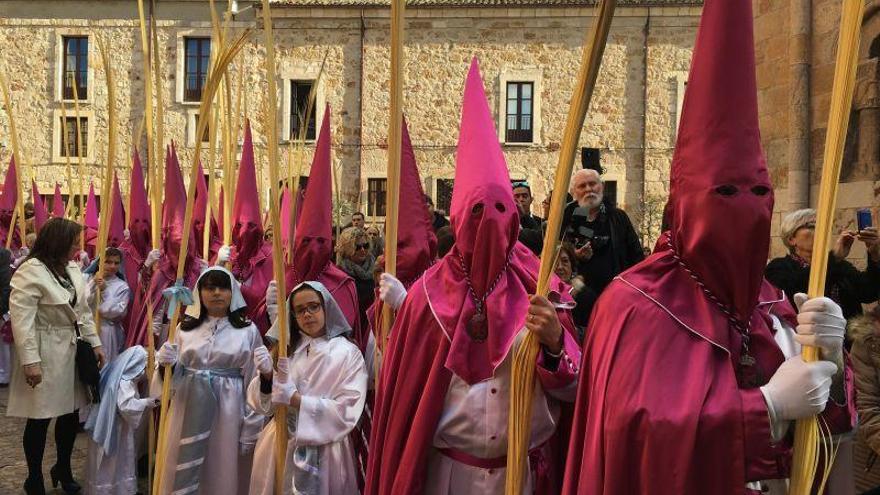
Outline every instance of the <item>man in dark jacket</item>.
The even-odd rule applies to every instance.
[[[428,210],[432,217],[432,226],[435,234],[442,228],[450,225],[449,220],[441,213],[435,210],[435,208],[433,200],[430,196],[426,194],[425,199]]]
[[[862,305],[876,301],[880,295],[880,241],[876,228],[868,228],[858,232],[845,231],[841,234],[828,258],[828,265],[826,278],[825,295],[840,305],[846,319],[862,314]],[[807,293],[812,257],[813,235],[815,227],[816,212],[812,209],[802,209],[790,213],[784,216],[781,222],[781,238],[789,252],[787,256],[776,258],[770,261],[765,270],[765,275],[768,280],[784,291],[794,307],[793,295],[799,292]],[[865,270],[861,271],[846,260],[852,245],[857,238],[864,243],[868,254],[868,258]]]
[[[644,259],[644,253],[637,234],[626,213],[607,202],[603,201],[604,185],[598,173],[590,168],[577,171],[572,180],[572,193],[574,200],[566,206],[563,222],[563,237],[575,245],[578,262],[578,274],[582,275],[587,285],[599,295],[615,276]]]

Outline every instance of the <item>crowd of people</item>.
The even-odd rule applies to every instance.
[[[305,192],[284,191],[280,224],[270,231],[260,207],[251,135],[247,123],[232,212],[228,221],[208,216],[206,187],[197,183],[192,223],[186,225],[186,190],[173,144],[166,152],[159,238],[152,239],[151,213],[138,158],[134,156],[127,226],[114,219],[105,244],[88,214],[82,224],[36,203],[25,213],[31,229],[23,238],[12,223],[9,180],[0,200],[0,232],[12,249],[0,249],[0,381],[9,385],[8,415],[27,419],[21,438],[29,474],[22,484],[26,494],[45,494],[43,456],[52,419],[57,455],[48,480],[66,493],[135,494],[148,473],[152,432],[158,429],[155,483],[160,494],[271,494],[280,478],[284,494],[502,494],[507,483],[508,425],[517,366],[512,357],[530,331],[539,342],[523,492],[541,494],[785,494],[795,421],[820,414],[828,432],[847,440],[860,424],[868,445],[880,453],[880,309],[880,235],[870,226],[842,231],[829,255],[825,297],[807,298],[817,211],[799,210],[783,216],[779,236],[788,254],[768,262],[774,197],[758,134],[750,0],[706,1],[673,161],[663,232],[648,256],[628,215],[606,198],[600,170],[580,169],[572,177],[548,296],[536,294],[551,201],[545,198],[543,215],[534,215],[532,189],[527,181],[511,181],[475,58],[465,81],[454,187],[448,218],[423,191],[406,124],[403,131],[396,265],[387,268],[383,229],[358,212],[338,232],[332,219],[330,107],[325,111]],[[845,454],[835,462],[829,494],[853,493],[851,465]],[[88,436],[85,480],[76,481],[70,461],[79,430]],[[863,270],[846,261],[855,243],[864,245],[867,259]],[[801,355],[803,346],[818,347],[820,360],[807,363]],[[280,428],[286,428],[288,441],[278,464]],[[282,258],[273,257],[272,235],[282,240]],[[223,244],[223,229],[231,229],[231,244]]]

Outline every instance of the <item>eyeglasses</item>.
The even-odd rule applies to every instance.
[[[322,308],[321,303],[310,303],[304,306],[294,308],[294,313],[296,318],[301,318],[308,313],[313,315],[318,313]]]
[[[358,250],[362,249],[366,250],[369,249],[369,243],[359,243],[355,244],[355,250]]]

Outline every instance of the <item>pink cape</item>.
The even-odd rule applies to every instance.
[[[680,267],[668,249],[661,249],[613,281],[602,295],[594,311],[584,345],[582,371],[562,493],[586,495],[651,493],[658,495],[691,493],[744,494],[746,482],[787,477],[790,460],[789,445],[771,443],[769,415],[759,388],[738,389],[733,363],[739,360],[740,334],[730,330],[726,319]],[[758,306],[752,314],[751,350],[766,381],[785,359],[774,340],[770,313],[791,324],[794,316],[780,292],[765,281]],[[841,408],[829,402],[825,416],[835,433],[852,429],[855,416],[852,401]],[[851,400],[852,374],[848,368],[846,376],[848,396]]]
[[[438,269],[436,265],[426,271],[425,276],[415,282],[394,322],[384,357],[374,408],[365,494],[419,494],[425,491],[426,470],[429,454],[433,448],[433,440],[452,375],[447,363],[451,341],[432,312],[425,285],[430,283],[429,274]],[[529,260],[519,274],[524,277],[523,283],[534,293],[539,260],[523,246],[518,243],[514,249],[522,252],[523,259]],[[566,349],[576,347],[574,326],[568,312],[558,312],[565,333]],[[538,366],[536,376],[547,389],[552,382],[554,374]],[[557,293],[565,292],[565,286],[554,277],[553,286]],[[542,357],[539,353],[538,364],[542,364]]]

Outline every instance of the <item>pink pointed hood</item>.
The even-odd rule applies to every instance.
[[[332,180],[330,138],[330,109],[329,104],[325,111],[316,147],[302,209],[302,213],[298,221],[294,243],[294,260],[295,284],[308,280],[316,280],[331,261],[332,249],[332,222],[331,218],[332,202]]]
[[[774,197],[760,139],[758,120],[752,9],[751,2],[743,0],[706,1],[697,37],[671,170],[670,186],[671,236],[673,248],[682,261],[740,322],[747,322],[757,304],[769,250],[770,228]]]
[[[90,182],[85,212],[85,227],[89,229],[97,230],[99,225],[99,209],[94,189],[94,184]]]
[[[152,244],[151,237],[151,226],[152,222],[150,206],[146,189],[142,167],[137,150],[133,151],[130,185],[130,213],[128,226],[131,242],[138,252],[145,255],[150,249]]]
[[[206,222],[208,199],[208,188],[204,176],[204,172],[200,160],[198,163],[197,180],[195,185],[196,189],[194,202],[192,228],[195,244],[193,247],[200,256],[203,254],[204,232]]]
[[[16,184],[17,180],[17,169],[14,156],[9,160],[11,161],[7,170],[3,187],[2,195],[0,195],[0,233],[2,233],[2,242],[5,242],[7,236],[9,231],[18,197]]]
[[[398,222],[397,263],[397,277],[408,286],[418,278],[434,262],[437,252],[437,240],[432,227],[432,218],[426,207],[420,176],[409,134],[406,120],[404,119],[402,130],[402,141]]]
[[[63,218],[65,215],[65,206],[62,195],[61,190],[60,184],[56,183],[54,188],[53,205],[53,209],[52,216],[54,217]]]
[[[249,120],[246,120],[243,145],[231,221],[232,229],[232,240],[237,249],[237,259],[240,263],[244,263],[258,252],[262,246],[264,230],[260,208],[255,169],[253,145]]]
[[[114,247],[119,247],[124,240],[125,218],[125,209],[118,180],[118,176],[114,173],[113,186],[113,207],[107,239],[107,246]]]
[[[465,85],[451,211],[451,224],[457,241],[449,254],[428,270],[421,280],[434,316],[451,342],[445,366],[468,383],[473,384],[491,377],[507,355],[518,332],[524,327],[529,295],[535,292],[539,260],[517,241],[519,219],[510,184],[509,175],[486,98],[477,60],[473,59]],[[485,298],[485,303],[478,305],[470,294],[467,279],[471,280],[476,298]],[[556,278],[550,286],[559,285]]]
[[[186,191],[174,144],[172,143],[166,161],[163,210],[162,247],[163,255],[160,267],[170,280],[175,280],[179,256],[185,228]],[[197,263],[191,262],[196,256],[195,250],[196,246],[190,230],[186,235],[190,235],[187,257],[187,264],[190,271],[198,269]],[[191,277],[184,275],[187,279]]]
[[[34,207],[34,232],[38,232],[48,219],[49,214],[44,201],[39,192],[36,182],[32,180],[32,200]]]

